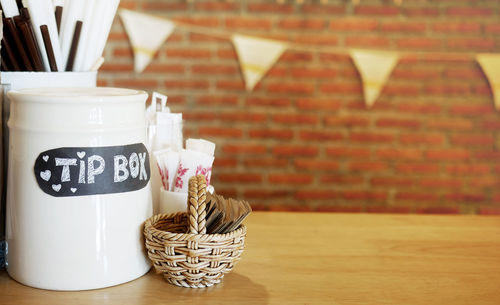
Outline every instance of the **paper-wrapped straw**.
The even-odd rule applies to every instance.
[[[148,141],[147,145],[149,150],[151,151],[154,150],[154,143],[156,135],[156,125],[154,124],[149,124],[147,128],[147,135]]]
[[[183,141],[182,132],[182,113],[174,113],[158,112],[156,119],[156,134],[154,144],[155,149],[161,149],[170,146],[177,150],[181,150]]]
[[[156,125],[156,118],[157,112],[163,112],[170,113],[170,108],[166,106],[167,101],[168,97],[164,95],[157,92],[153,92],[151,102],[149,106],[147,106],[146,111],[146,118],[150,125]],[[158,100],[160,100],[160,105],[158,105]]]
[[[161,107],[160,111],[170,113],[170,110],[166,105],[168,98],[168,97],[164,95],[157,92],[153,92],[152,97],[152,102],[151,104],[155,107],[156,111],[158,110],[157,101],[160,100],[160,107]]]
[[[197,151],[207,154],[211,156],[214,156],[215,148],[216,147],[215,143],[202,139],[193,139],[191,138],[186,140],[186,149],[190,150]]]

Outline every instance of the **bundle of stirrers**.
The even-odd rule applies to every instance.
[[[219,195],[207,193],[206,206],[206,226],[208,234],[223,234],[231,232],[239,227],[242,221],[249,215],[252,210],[250,204],[245,201],[239,201],[231,198],[227,199]]]
[[[3,30],[1,63],[2,71],[34,71],[38,72],[85,71],[97,71],[104,61],[102,55],[117,8],[120,0],[0,0],[3,17]]]

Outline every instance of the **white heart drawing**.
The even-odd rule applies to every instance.
[[[43,157],[42,155],[42,159],[46,162],[48,161],[49,157],[48,155],[44,155]]]
[[[52,184],[52,189],[57,192],[59,192],[61,188],[61,184],[57,184],[56,186],[56,184]]]
[[[86,154],[85,151],[80,151],[82,152],[77,152],[78,157],[82,159],[84,158]]]
[[[78,188],[70,188],[71,192],[75,193],[77,189]]]
[[[48,181],[49,181],[49,180],[51,176],[51,172],[50,170],[47,170],[40,172],[40,176],[43,180]]]

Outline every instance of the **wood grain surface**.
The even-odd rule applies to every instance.
[[[221,284],[207,289],[191,289],[172,286],[152,272],[134,281],[110,288],[77,292],[60,292],[40,290],[24,286],[10,279],[5,271],[0,271],[0,305],[17,304],[128,304],[292,304],[420,304],[425,305],[440,304],[467,304],[500,305],[500,216],[444,216],[288,213],[255,212],[246,221],[248,228],[246,248],[241,260],[232,272],[226,276]]]

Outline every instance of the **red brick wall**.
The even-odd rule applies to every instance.
[[[121,1],[124,7],[206,27],[321,46],[378,48],[407,51],[441,51],[441,54],[403,55],[373,109],[365,109],[360,78],[351,60],[346,54],[335,55],[318,52],[287,51],[253,92],[246,93],[232,43],[227,40],[176,30],[143,74],[133,74],[131,50],[121,23],[116,19],[105,54],[106,60],[99,77],[101,85],[139,88],[168,94],[171,109],[185,113],[185,136],[207,138],[217,143],[213,183],[220,193],[249,200],[256,209],[322,211],[448,213],[500,213],[500,114],[494,109],[491,93],[485,77],[471,55],[478,52],[500,52],[500,3],[496,1],[427,1],[405,0],[400,8],[389,1],[362,0],[359,6],[353,7],[350,1],[329,1],[330,5],[320,5],[320,1],[307,1],[302,5],[288,0],[282,5],[272,1],[167,1],[155,0]]]

